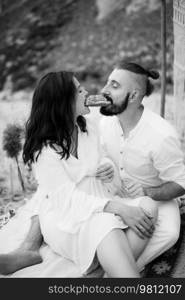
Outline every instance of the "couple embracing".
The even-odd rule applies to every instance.
[[[142,100],[153,92],[151,80],[160,77],[156,71],[148,70],[137,64],[130,62],[121,61],[114,69],[101,93],[106,101],[99,110],[102,115],[100,123],[96,125],[91,116],[88,104],[88,93],[73,74],[65,71],[49,73],[40,80],[34,92],[31,111],[26,127],[26,135],[23,153],[24,162],[33,165],[38,183],[38,189],[34,196],[0,232],[0,240],[5,244],[0,251],[0,274],[22,277],[56,277],[73,277],[88,276],[100,267],[107,277],[140,277],[140,271],[151,261],[172,246],[178,239],[180,228],[180,216],[177,198],[185,193],[185,169],[179,140],[173,127],[165,120],[143,106]],[[11,237],[16,228],[20,231],[8,246],[3,242],[4,235]]]

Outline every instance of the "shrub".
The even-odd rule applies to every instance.
[[[20,125],[16,124],[8,124],[6,128],[3,133],[3,150],[6,151],[8,157],[15,159],[17,166],[18,171],[18,175],[21,185],[23,191],[25,191],[25,187],[19,164],[18,157],[22,149],[22,140],[24,131],[22,127]]]

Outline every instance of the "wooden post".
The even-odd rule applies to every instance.
[[[165,115],[165,110],[166,84],[166,0],[161,0],[161,38],[161,43],[162,59],[162,63],[161,68],[162,66],[161,86],[161,107],[160,114],[163,118]]]
[[[185,0],[173,0],[173,11],[174,33],[174,93],[175,115],[175,123],[177,128],[181,139],[182,145],[183,150],[185,150]]]

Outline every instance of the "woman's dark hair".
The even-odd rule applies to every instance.
[[[120,69],[127,70],[134,73],[144,75],[148,76],[147,77],[146,87],[145,96],[147,96],[151,95],[154,89],[154,87],[149,78],[151,78],[155,80],[159,78],[159,72],[155,70],[150,69],[146,69],[143,67],[137,64],[132,62],[128,62],[121,60],[116,66],[116,68]]]
[[[56,153],[61,154],[61,158],[69,158],[71,142],[71,136],[75,126],[74,115],[75,99],[77,90],[73,80],[74,76],[72,72],[63,71],[59,72],[52,72],[45,75],[39,82],[33,94],[32,105],[30,116],[26,124],[26,128],[25,141],[23,149],[23,157],[24,163],[32,163],[37,160],[43,146],[49,145],[55,149],[54,145],[60,145],[61,151]],[[86,132],[86,119],[82,116],[78,116],[77,121],[81,131]]]

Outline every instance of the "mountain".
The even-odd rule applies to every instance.
[[[131,1],[119,1],[121,4],[111,11],[111,9],[107,9],[105,4],[103,8],[98,7],[98,0],[13,0],[1,0],[0,29],[0,91],[7,86],[7,82],[11,81],[14,92],[15,91],[27,88],[33,88],[38,78],[47,72],[53,70],[69,69],[79,72],[79,79],[85,82],[88,88],[95,91],[102,85],[117,60],[121,58],[128,59],[159,70],[161,65],[160,32],[160,1],[147,1],[149,6],[143,5],[143,1],[139,0]],[[173,81],[173,33],[172,10],[172,1],[167,1],[167,77],[168,89],[171,90]],[[107,1],[100,0],[102,3]]]

